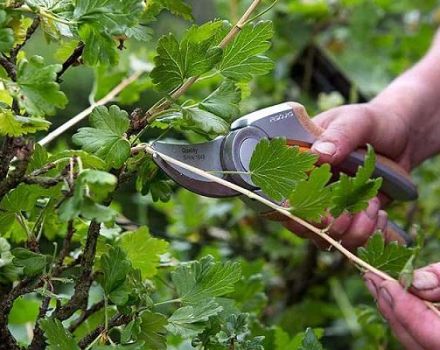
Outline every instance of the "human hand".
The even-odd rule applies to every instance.
[[[390,281],[386,281],[372,273],[366,273],[364,277],[367,286],[372,295],[377,301],[378,308],[391,327],[395,335],[404,347],[409,350],[425,350],[440,349],[440,317],[427,307],[423,300],[434,301],[440,301],[440,262],[415,271],[414,278],[410,291],[406,291],[398,282]]]
[[[400,116],[384,109],[377,101],[372,103],[342,106],[323,113],[314,118],[314,122],[325,130],[312,147],[312,151],[319,155],[320,162],[327,162],[333,164],[337,164],[344,160],[352,151],[368,143],[374,147],[377,153],[384,155],[400,164],[404,169],[409,170],[410,166],[410,157],[407,148],[409,128]],[[338,240],[346,247],[352,250],[364,244],[372,234],[378,230],[384,231],[387,224],[387,215],[385,211],[380,210],[381,204],[380,198],[375,198],[370,201],[367,209],[360,213],[353,215],[345,213],[338,218],[327,217],[323,219],[322,227],[330,226],[329,235]],[[312,233],[291,221],[284,223],[287,228],[302,237],[313,239],[322,247],[327,247],[328,245]]]

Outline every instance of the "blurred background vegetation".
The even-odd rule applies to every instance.
[[[336,253],[319,251],[311,244],[294,236],[280,225],[258,217],[238,200],[218,200],[203,198],[176,187],[173,199],[167,202],[153,202],[150,195],[142,196],[134,191],[134,183],[126,184],[118,200],[129,223],[148,225],[154,235],[163,237],[171,242],[172,256],[177,259],[188,260],[210,254],[222,260],[241,259],[246,281],[237,287],[236,298],[243,304],[243,311],[251,311],[269,325],[277,325],[292,335],[310,326],[324,329],[323,345],[328,349],[388,349],[399,348],[375,310],[373,300],[368,294],[357,271]],[[252,82],[250,88],[243,88],[242,113],[288,100],[304,103],[312,115],[340,104],[371,98],[400,73],[409,67],[425,53],[440,21],[440,2],[433,0],[416,1],[404,0],[281,0],[264,17],[274,21],[276,30],[270,55],[276,63],[275,71]],[[128,44],[119,66],[105,71],[96,71],[82,66],[71,69],[65,76],[62,86],[70,101],[68,108],[52,119],[54,128],[88,106],[90,96],[97,98],[119,82],[133,65],[148,64],[154,56],[154,46],[148,43]],[[438,175],[440,160],[431,160],[413,174],[420,186],[420,198],[416,203],[394,205],[390,216],[407,229],[426,234],[426,246],[421,263],[440,261],[440,179]],[[191,0],[195,23],[215,18],[236,19],[249,4],[250,0]],[[147,76],[133,84],[119,98],[118,103],[129,112],[138,107],[147,108],[158,99]],[[348,96],[314,80],[322,73],[320,64],[313,63],[316,57],[302,50],[311,46],[320,48],[317,54],[325,56],[342,76],[350,91]],[[28,53],[37,53],[54,62],[63,62],[66,53],[55,48],[40,34],[25,48]],[[190,23],[164,12],[155,25],[154,37],[170,32],[179,33]],[[15,306],[10,321],[19,333],[39,308],[30,301],[21,300],[27,307]],[[198,83],[191,91],[190,97],[205,96],[215,81]],[[50,147],[62,148],[71,142],[67,136]],[[84,327],[94,328],[92,318]],[[180,138],[178,134],[168,134],[169,138]],[[305,67],[304,72],[298,72],[300,63]],[[77,240],[81,240],[81,232],[77,232]],[[325,77],[331,82],[334,77]]]

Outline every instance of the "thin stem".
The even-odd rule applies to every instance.
[[[165,99],[160,100],[158,104],[156,104],[147,111],[143,120],[144,123],[148,124],[155,120],[157,113],[169,108],[171,104],[186,92],[199,78],[199,76],[195,76],[190,78],[181,86],[171,94],[171,98],[167,100]],[[223,39],[219,45],[219,47],[224,48],[231,42],[232,42],[247,22],[262,0],[254,0],[246,11],[240,19]]]
[[[274,0],[273,3],[264,10],[261,12],[257,14],[248,20],[246,23],[247,24],[254,21],[262,16],[268,12],[277,4],[278,0]]]
[[[96,107],[104,105],[111,101],[129,85],[138,79],[143,73],[143,71],[136,71],[130,76],[122,81],[105,96],[95,103],[90,106],[84,110],[50,133],[45,137],[38,142],[42,146],[46,145],[78,123],[88,116]]]
[[[232,171],[214,170],[206,170],[206,172],[211,174],[215,174],[236,175],[234,174],[243,175],[250,175],[250,172],[244,171]]]
[[[165,301],[158,303],[155,304],[156,308],[158,306],[170,304],[176,303],[180,303],[182,302],[181,299],[177,298],[178,299],[173,299]]]
[[[365,270],[373,273],[385,280],[392,281],[396,281],[396,280],[384,272],[372,266],[352,253],[327,234],[327,229],[320,229],[300,218],[295,216],[286,209],[255,193],[245,189],[235,184],[210,174],[203,170],[182,162],[155,150],[151,146],[147,145],[145,148],[146,152],[154,157],[159,157],[170,163],[178,166],[219,184],[234,190],[248,197],[257,201],[278,212],[288,218],[298,223],[326,241],[351,261]],[[440,317],[440,311],[431,303],[425,300],[425,304]]]

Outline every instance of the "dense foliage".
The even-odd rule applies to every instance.
[[[137,146],[159,138],[197,142],[225,134],[239,114],[289,99],[305,103],[313,113],[347,101],[337,92],[314,99],[306,79],[300,84],[289,79],[293,58],[307,44],[316,43],[323,47],[368,97],[373,94],[425,52],[439,17],[435,0],[419,5],[409,1],[279,1],[267,12],[273,1],[264,1],[242,24],[239,20],[253,2],[244,0],[192,1],[194,10],[182,0],[24,0],[0,0],[0,132],[2,144],[0,161],[0,349],[256,349],[359,349],[398,348],[367,294],[357,270],[337,253],[323,252],[274,223],[257,216],[240,201],[206,199],[175,186]],[[370,180],[375,155],[371,149],[366,163],[353,178],[346,176],[331,185],[329,165],[314,167],[315,157],[286,146],[284,139],[262,140],[252,157],[250,176],[273,199],[289,198],[291,213],[314,222],[329,208],[335,216],[345,210],[359,212],[380,187],[380,180]],[[410,277],[412,265],[438,259],[438,202],[432,199],[440,187],[433,172],[438,162],[433,161],[417,171],[423,202],[397,207],[393,216],[409,229],[417,222],[426,236],[426,247],[409,249],[392,244],[386,247],[378,234],[358,253],[361,258],[394,276]],[[90,116],[84,125],[44,147],[35,142],[92,104]],[[102,103],[110,93],[112,102]]]

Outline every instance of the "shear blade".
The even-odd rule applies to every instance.
[[[151,146],[159,152],[200,169],[207,171],[220,178],[227,177],[221,172],[224,170],[221,163],[221,154],[224,137],[220,137],[212,141],[199,144],[173,144],[156,141]],[[217,198],[226,197],[230,197],[238,195],[239,193],[227,187],[207,179],[190,171],[165,161],[159,157],[153,158],[157,165],[172,179],[180,185],[193,192],[204,196]]]

